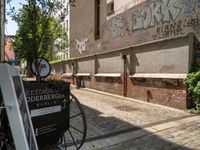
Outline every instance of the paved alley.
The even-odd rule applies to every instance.
[[[165,150],[178,149],[183,150],[187,149],[194,150],[200,149],[200,117],[191,114],[184,111],[139,101],[132,99],[122,97],[98,92],[92,90],[82,89],[78,90],[73,88],[71,91],[79,100],[83,106],[84,110],[86,114],[88,130],[85,144],[83,145],[82,150],[89,150],[93,149],[104,150],[146,150],[144,149],[153,150]]]

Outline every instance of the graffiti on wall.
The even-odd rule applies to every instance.
[[[193,56],[195,64],[199,69],[200,67],[200,42],[196,42],[194,45],[194,52]]]
[[[148,41],[161,39],[168,38],[185,34],[192,32],[196,35],[196,37],[200,39],[200,0],[155,0],[147,4],[138,10],[133,9],[133,12],[131,12],[132,18],[127,18],[130,17],[125,15],[123,16],[116,16],[112,18],[110,22],[111,26],[110,30],[112,38],[121,38],[125,36],[126,32],[134,38],[134,43],[143,43]],[[129,24],[129,19],[131,19],[132,27],[132,31],[130,31]]]
[[[192,18],[187,19],[189,18],[185,19],[184,27],[190,27],[194,30],[193,31],[197,37],[198,38],[200,38],[200,19],[198,15],[196,17],[191,19]]]
[[[111,29],[111,34],[113,38],[123,37],[125,34],[127,30],[128,34],[130,31],[128,23],[128,20],[123,16],[116,16],[118,17],[114,17],[111,22],[111,27],[110,31]]]
[[[156,32],[156,34],[152,36],[153,40],[159,39],[173,37],[171,36],[176,36],[184,34],[183,29],[183,23],[180,19],[179,21],[172,23],[164,25],[157,27]]]
[[[76,46],[75,48],[81,55],[86,49],[86,42],[88,42],[88,38],[79,38],[81,39],[76,39],[75,42]]]
[[[155,34],[152,36],[153,40],[159,39],[173,37],[171,36],[176,36],[184,34],[184,28],[191,27],[191,28],[197,37],[200,37],[200,19],[197,15],[196,18],[187,18],[183,20],[179,20],[175,22],[159,26],[156,29],[156,34]]]
[[[179,0],[162,0],[160,1],[155,1],[151,4],[146,6],[141,10],[140,10],[133,12],[132,19],[133,17],[133,25],[132,27],[133,31],[141,29],[145,29],[149,27],[154,27],[154,26],[159,24],[162,22],[168,22],[171,20],[175,21],[179,15],[181,10],[181,6],[180,5]]]
[[[186,16],[186,17],[191,18],[197,17],[195,16],[199,14],[200,14],[200,10],[199,12],[200,6],[200,0],[183,0],[181,1],[184,8],[184,12]]]

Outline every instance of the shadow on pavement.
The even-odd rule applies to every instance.
[[[188,149],[189,150],[189,148],[176,144],[165,139],[157,135],[153,134],[153,132],[148,131],[143,128],[147,127],[151,127],[151,126],[160,124],[166,122],[170,120],[166,120],[152,123],[144,125],[145,126],[138,126],[131,124],[112,116],[113,117],[105,116],[101,116],[104,115],[100,112],[96,110],[85,105],[82,105],[84,109],[86,116],[87,121],[88,131],[86,139],[86,143],[93,143],[94,145],[93,149],[112,150],[116,150],[135,149],[146,150],[144,149],[151,150],[156,150],[160,149],[165,150],[177,149],[184,150]],[[98,145],[98,140],[106,141],[110,140],[109,144],[103,144],[101,141]],[[125,141],[117,138],[121,136],[122,138],[123,136],[127,138]],[[174,120],[185,118],[187,117],[181,117],[179,118],[174,118],[169,121]],[[168,138],[174,138],[169,136],[168,134]],[[129,133],[132,132],[132,134]],[[84,146],[83,149],[84,150]]]

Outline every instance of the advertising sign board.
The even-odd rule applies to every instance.
[[[6,110],[10,127],[16,150],[38,150],[38,148],[34,132],[28,106],[25,95],[24,89],[20,75],[18,69],[14,67],[7,64],[0,64],[0,86],[3,98],[3,100]]]
[[[54,145],[58,144],[60,138],[69,127],[69,110],[70,112],[69,105],[70,102],[69,97],[70,91],[70,87],[69,83],[67,83],[60,81],[52,81],[48,82],[48,81],[38,83],[33,81],[31,82],[24,81],[25,92],[27,100],[34,129],[39,149],[41,148],[41,149],[48,146],[49,145]]]

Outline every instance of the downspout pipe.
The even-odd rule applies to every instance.
[[[123,96],[126,97],[127,97],[127,55],[123,54],[122,53],[122,58],[124,62],[123,61],[124,66],[123,69],[124,67],[123,74]]]
[[[75,65],[73,61],[72,64],[72,82],[74,86],[75,82],[74,80],[76,79],[74,79],[75,77]]]

